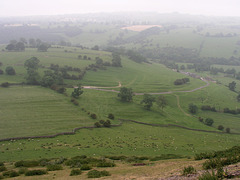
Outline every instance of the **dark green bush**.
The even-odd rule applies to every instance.
[[[90,178],[99,178],[105,176],[110,176],[111,174],[107,171],[103,170],[105,171],[90,170],[92,171],[89,171],[87,174],[89,179]]]
[[[34,167],[39,166],[39,161],[25,161],[21,160],[23,161],[19,161],[15,163],[15,167]]]
[[[97,115],[93,113],[89,116],[93,119],[97,119]]]
[[[45,170],[28,170],[25,174],[25,176],[30,176],[43,175],[47,173]]]
[[[9,87],[9,83],[7,82],[5,82],[0,85],[3,87]]]
[[[111,127],[111,122],[108,120],[106,120],[103,124],[104,127]]]
[[[13,170],[5,172],[3,174],[4,177],[15,177],[19,176],[19,173]]]
[[[126,156],[108,156],[106,157],[112,160],[123,160],[127,158]]]
[[[0,166],[0,172],[6,171],[8,169],[4,166]]]
[[[0,162],[0,166],[4,166],[4,163],[2,162]]]
[[[194,174],[196,171],[194,167],[192,166],[187,166],[189,167],[184,167],[182,174],[183,175],[185,176],[189,174]]]
[[[97,165],[97,167],[114,167],[115,165],[115,163],[114,162],[110,162],[102,161],[103,162],[99,162]]]
[[[53,165],[47,165],[47,171],[52,171],[61,170],[64,168],[60,165],[56,164],[51,164]]]
[[[84,171],[85,170],[90,170],[91,168],[92,167],[86,164],[83,164],[80,169]]]
[[[71,171],[70,176],[74,176],[79,175],[83,172],[79,169],[74,169],[72,170]]]
[[[94,125],[94,126],[99,128],[100,126],[101,128],[101,124],[99,122],[95,122]]]
[[[115,117],[114,116],[112,113],[109,113],[108,116],[108,118],[114,120]]]
[[[4,179],[5,178],[1,175],[0,174],[0,179]]]
[[[29,170],[26,168],[20,168],[18,172],[20,174],[24,174]]]

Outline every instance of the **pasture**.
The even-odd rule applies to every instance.
[[[200,105],[213,105],[221,109],[225,107],[233,108],[239,104],[235,101],[236,94],[230,91],[225,86],[212,83],[207,87],[191,92],[182,92],[196,89],[207,84],[203,81],[190,77],[190,83],[178,86],[172,84],[176,79],[183,78],[187,76],[169,69],[160,64],[152,63],[135,63],[122,55],[122,68],[116,67],[107,67],[106,70],[88,71],[82,81],[64,81],[73,85],[80,83],[85,86],[115,87],[120,81],[122,86],[132,88],[134,92],[145,93],[170,92],[172,93],[165,95],[168,105],[162,110],[155,103],[150,110],[146,110],[141,103],[143,96],[133,96],[133,102],[128,103],[120,101],[116,92],[108,92],[85,88],[83,93],[78,100],[79,106],[73,105],[70,101],[73,88],[67,88],[65,96],[49,89],[38,86],[11,86],[7,88],[0,88],[1,125],[0,132],[2,138],[43,135],[50,135],[60,132],[71,132],[75,127],[94,126],[94,123],[100,120],[106,120],[109,113],[113,113],[116,119],[110,121],[114,125],[120,124],[119,119],[128,119],[145,123],[162,125],[171,124],[194,129],[221,132],[216,129],[219,124],[230,127],[233,133],[239,133],[240,129],[235,127],[238,122],[238,116],[233,116],[219,113],[208,113],[200,111],[195,116],[212,117],[215,122],[212,127],[205,125],[189,114],[188,105],[194,102],[200,109]],[[1,160],[10,161],[25,159],[33,159],[59,157],[70,157],[84,154],[90,156],[122,155],[155,156],[163,154],[174,154],[186,157],[201,152],[226,149],[238,144],[240,140],[239,135],[211,133],[183,129],[177,127],[157,127],[124,121],[120,127],[85,129],[78,130],[75,135],[67,135],[44,139],[17,140],[0,143]],[[95,57],[100,57],[105,61],[111,62],[111,53],[100,51],[84,50],[69,48],[50,48],[49,52],[41,53],[28,48],[25,52],[1,52],[2,69],[11,64],[16,69],[17,75],[13,76],[1,75],[0,82],[14,82],[21,83],[24,79],[26,71],[23,65],[25,60],[33,56],[39,57],[41,66],[39,70],[40,74],[52,64],[67,65],[82,69],[95,62]],[[90,56],[92,60],[81,60],[77,59],[78,54]],[[90,113],[95,113],[98,118],[94,120],[89,117]],[[230,123],[226,123],[226,118],[231,118]],[[106,88],[110,90],[120,90],[116,88]]]

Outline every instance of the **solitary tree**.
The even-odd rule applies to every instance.
[[[26,77],[25,77],[28,84],[39,84],[39,81],[40,77],[37,71],[39,66],[39,62],[40,62],[38,58],[34,57],[31,58],[25,61],[24,65],[27,70],[27,74]]]
[[[51,45],[45,44],[47,43],[43,43],[38,46],[38,51],[42,52],[46,52],[50,46]]]
[[[231,82],[231,84],[230,82],[228,86],[231,91],[235,91],[236,86],[236,82],[234,81]]]
[[[213,119],[209,118],[207,118],[204,123],[209,126],[212,126],[213,122],[214,123]]]
[[[190,105],[189,103],[189,112],[193,114],[197,113],[197,109],[198,110],[197,106],[191,103]]]
[[[167,106],[167,102],[166,98],[162,95],[160,97],[159,95],[156,99],[156,103],[163,111],[163,108]]]
[[[120,97],[121,101],[128,102],[132,101],[132,98],[134,94],[133,93],[132,89],[130,88],[122,87],[120,90],[120,94],[119,92],[118,97]]]
[[[226,128],[226,133],[230,133],[230,128]]]
[[[74,91],[72,93],[72,97],[76,98],[80,98],[79,97],[83,92],[82,87],[80,85],[76,88],[74,88]]]
[[[219,125],[218,128],[218,130],[224,130],[224,127],[221,125]]]
[[[112,66],[117,67],[122,67],[121,60],[121,58],[119,54],[115,52],[112,53],[112,59],[113,57],[112,62]]]
[[[7,75],[15,75],[16,74],[15,69],[11,66],[7,66],[9,67],[6,67],[5,71]]]
[[[147,108],[145,109],[150,110],[151,106],[152,108],[153,103],[155,100],[155,99],[152,95],[148,94],[144,94],[143,99],[141,102],[141,104],[144,104],[144,108]]]

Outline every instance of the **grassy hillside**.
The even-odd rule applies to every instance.
[[[14,86],[7,88],[0,88],[0,104],[1,108],[0,115],[1,119],[0,124],[0,138],[19,137],[25,136],[48,135],[52,134],[66,131],[70,131],[74,128],[83,126],[92,125],[93,121],[84,113],[81,111],[70,102],[70,98],[64,96],[49,89],[41,87],[25,86]]]
[[[162,125],[171,124],[199,130],[218,131],[216,127],[220,124],[230,128],[232,133],[239,133],[238,123],[238,115],[234,116],[217,112],[211,113],[199,110],[196,116],[200,116],[205,118],[210,117],[214,119],[213,127],[206,126],[188,113],[188,105],[193,102],[199,108],[203,105],[213,105],[221,109],[225,107],[233,108],[239,105],[235,100],[236,94],[223,85],[211,83],[208,87],[191,92],[184,92],[204,86],[205,82],[191,77],[189,83],[177,87],[172,83],[177,79],[186,77],[186,75],[173,71],[160,64],[138,63],[131,61],[126,57],[122,56],[122,67],[107,67],[106,70],[88,71],[82,81],[65,81],[65,83],[76,84],[80,82],[84,85],[91,86],[109,87],[108,89],[119,90],[118,82],[123,86],[132,88],[134,92],[148,93],[165,92],[172,92],[165,96],[169,105],[162,110],[155,103],[150,110],[146,110],[141,103],[142,96],[133,96],[133,102],[127,103],[119,101],[116,92],[108,92],[91,89],[84,89],[84,93],[78,98],[79,106],[74,106],[70,101],[73,88],[67,88],[66,96],[57,93],[49,89],[37,86],[11,86],[7,88],[0,88],[0,108],[1,126],[0,130],[1,138],[40,135],[48,135],[66,131],[70,132],[74,127],[93,126],[98,120],[106,120],[109,113],[114,113],[115,119],[110,122],[115,125],[122,123],[117,119],[128,119],[145,123]],[[239,135],[211,133],[189,130],[178,127],[155,127],[150,125],[138,124],[133,122],[123,121],[122,126],[109,128],[83,129],[77,131],[75,135],[68,135],[47,139],[19,140],[0,143],[1,159],[5,161],[51,157],[70,157],[85,154],[91,156],[118,155],[141,155],[154,156],[164,154],[175,154],[183,156],[190,156],[203,151],[221,150],[239,144]],[[111,62],[111,53],[100,51],[84,50],[68,48],[64,49],[49,49],[49,52],[43,53],[37,52],[33,49],[28,49],[24,52],[1,52],[2,69],[11,64],[16,69],[17,75],[13,76],[1,75],[0,82],[23,82],[26,71],[23,66],[25,60],[33,56],[38,57],[42,66],[39,70],[41,75],[52,63],[62,66],[66,65],[83,68],[90,64],[95,63],[95,57],[99,56],[105,61]],[[93,60],[77,60],[78,54],[90,56]],[[95,121],[88,116],[94,112],[98,117]],[[227,117],[232,119],[226,121]]]

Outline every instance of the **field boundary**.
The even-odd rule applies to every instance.
[[[111,125],[111,127],[118,127],[122,126],[123,122],[131,122],[143,125],[151,126],[156,127],[167,127],[165,128],[173,127],[180,128],[193,131],[210,133],[223,134],[240,135],[240,133],[230,133],[215,131],[204,130],[198,129],[189,128],[184,126],[172,124],[155,124],[142,122],[128,119],[117,119],[121,122],[120,123],[115,125]],[[0,142],[7,141],[19,140],[30,139],[47,138],[54,138],[61,135],[74,135],[76,132],[77,131],[81,129],[87,129],[104,128],[108,128],[106,127],[101,127],[89,126],[86,126],[82,127],[75,128],[70,132],[63,132],[51,135],[39,136],[32,136],[20,137],[8,138],[0,139]]]

